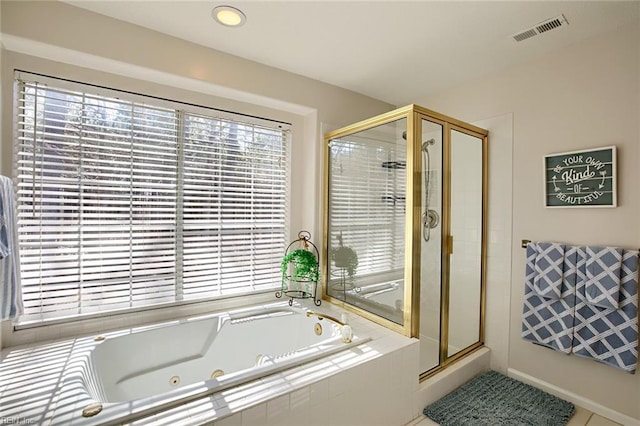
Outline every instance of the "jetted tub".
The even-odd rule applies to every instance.
[[[321,320],[315,315],[309,316],[304,309],[278,305],[241,310],[210,316],[180,321],[176,323],[107,338],[96,345],[87,356],[86,367],[82,369],[82,384],[93,402],[86,406],[82,416],[88,417],[82,424],[114,425],[144,417],[283,370],[324,357],[366,342],[371,339],[353,335],[347,344],[343,340],[345,330],[330,320]]]

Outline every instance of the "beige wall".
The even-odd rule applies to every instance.
[[[640,247],[640,193],[638,189],[640,148],[640,23],[636,23],[546,55],[528,63],[474,81],[461,87],[416,102],[425,106],[470,122],[507,113],[513,113],[513,158],[512,162],[513,172],[513,212],[511,294],[510,317],[504,319],[501,330],[488,330],[488,334],[509,331],[509,371],[520,372],[640,421],[640,376],[625,374],[620,370],[575,356],[568,356],[525,342],[520,338],[525,252],[520,246],[521,239],[562,241],[571,244],[605,244],[632,248]],[[542,158],[546,154],[614,144],[618,149],[618,208],[544,209],[543,202]],[[490,204],[489,215],[497,214]]]

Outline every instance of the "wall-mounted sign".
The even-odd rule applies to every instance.
[[[545,207],[616,207],[616,146],[607,147],[546,155],[544,159],[545,192]]]

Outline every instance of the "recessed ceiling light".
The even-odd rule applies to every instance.
[[[212,17],[218,22],[223,25],[230,27],[237,27],[243,25],[246,21],[246,17],[244,13],[238,9],[227,5],[221,5],[216,7],[212,11]]]

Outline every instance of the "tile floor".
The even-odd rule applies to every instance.
[[[620,426],[620,424],[593,413],[581,407],[576,407],[575,413],[567,424],[567,426]],[[406,425],[407,426],[437,426],[437,424],[427,417],[422,416]]]

